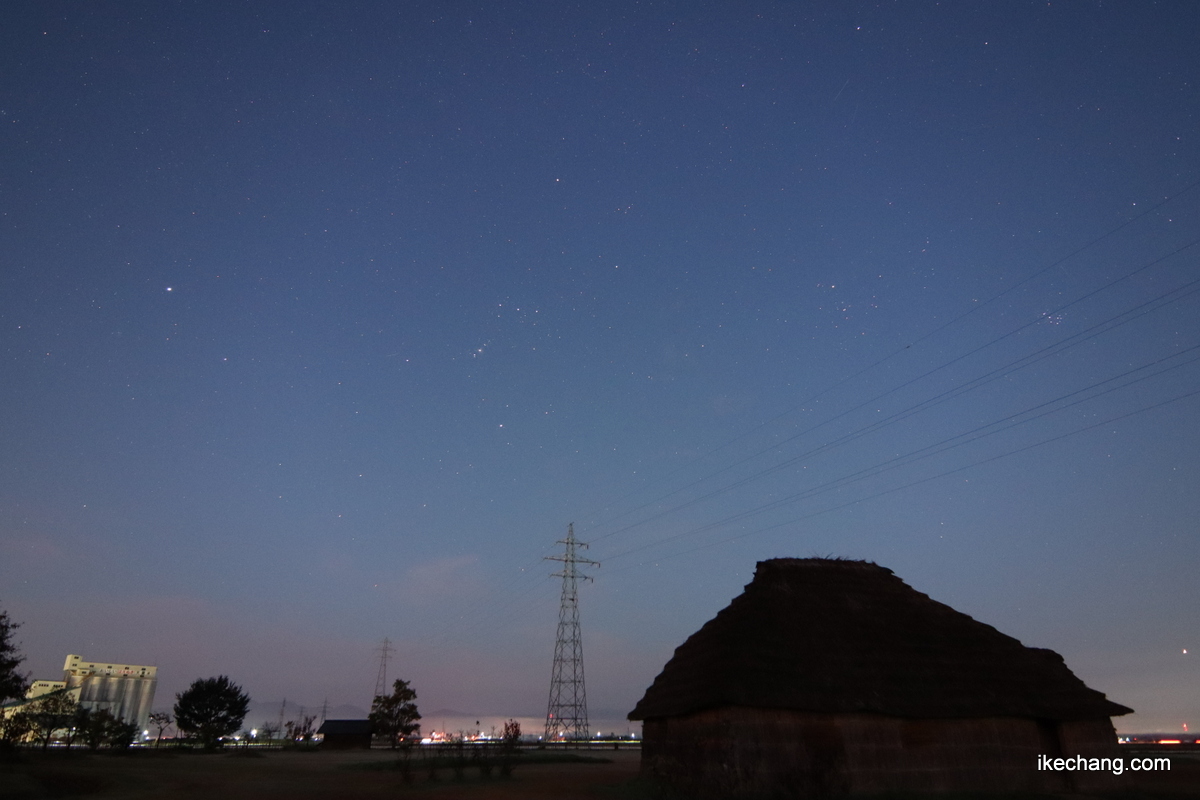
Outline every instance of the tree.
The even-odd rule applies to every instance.
[[[154,712],[149,715],[148,719],[150,724],[157,730],[157,734],[154,747],[158,747],[165,730],[175,721],[171,715],[164,712]]]
[[[307,715],[301,714],[299,719],[294,721],[288,721],[285,725],[287,739],[292,742],[299,741],[310,742],[314,732],[315,715]]]
[[[63,728],[60,739],[69,751],[76,739],[85,734],[87,727],[90,723],[91,711],[81,705],[77,704],[74,712]]]
[[[47,749],[56,732],[72,726],[79,710],[79,704],[68,690],[63,689],[41,696],[29,704],[26,712],[35,741],[41,742],[43,749]]]
[[[279,725],[275,722],[269,720],[264,722],[262,726],[259,729],[262,740],[263,738],[269,745],[275,738],[275,737],[280,731]]]
[[[0,715],[0,752],[13,749],[32,729],[32,722],[29,714],[25,709],[14,712]]]
[[[511,719],[504,724],[501,748],[501,758],[500,773],[502,777],[511,777],[514,759],[518,753],[521,736],[521,725],[515,720]]]
[[[136,723],[124,721],[118,718],[111,723],[108,728],[106,740],[110,747],[114,749],[127,749],[137,740],[139,729]]]
[[[93,752],[99,749],[101,745],[109,741],[112,725],[119,722],[106,708],[92,711],[87,711],[83,713],[80,726],[83,740]]]
[[[12,621],[6,612],[0,610],[0,703],[12,699],[20,699],[24,697],[29,685],[28,676],[18,671],[18,667],[25,660],[13,639],[13,634],[20,624]]]
[[[173,708],[177,727],[182,733],[199,738],[205,749],[212,749],[218,746],[221,737],[236,733],[248,711],[249,697],[225,675],[214,678],[198,679],[184,692],[176,695],[176,702]]]
[[[421,717],[414,702],[417,696],[406,681],[395,680],[392,695],[379,695],[374,698],[369,718],[374,733],[388,737],[392,748],[396,748],[397,743],[419,734],[420,728],[418,721]]]
[[[115,716],[107,709],[90,710],[82,709],[76,715],[74,722],[76,726],[76,735],[80,736],[93,753],[103,745],[116,749],[126,749],[137,739],[138,727],[135,723],[127,722]]]

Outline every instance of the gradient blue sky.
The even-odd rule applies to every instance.
[[[581,593],[592,718],[623,718],[679,643],[739,593],[761,558],[829,554],[876,560],[924,592],[1033,645],[1056,649],[1088,684],[1137,709],[1120,730],[1200,726],[1200,535],[1200,289],[1197,5],[1190,3],[632,2],[9,2],[0,13],[0,605],[16,619],[34,676],[54,677],[66,654],[160,666],[159,707],[196,677],[227,673],[258,701],[367,706],[383,636],[398,643],[392,674],[412,679],[422,707],[485,715],[544,716],[559,595],[548,556],[570,521],[602,566]]]

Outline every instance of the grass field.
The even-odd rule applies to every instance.
[[[199,798],[227,800],[266,800],[304,798],[363,800],[409,796],[445,799],[470,798],[475,800],[531,798],[607,798],[611,800],[639,800],[650,796],[636,781],[640,754],[636,751],[606,752],[602,758],[581,758],[572,754],[525,753],[520,757],[510,778],[500,777],[495,768],[488,777],[469,762],[459,778],[450,760],[437,764],[434,778],[420,758],[412,759],[409,783],[397,766],[397,755],[387,751],[241,751],[210,753],[169,750],[142,750],[124,754],[73,752],[23,752],[18,760],[0,761],[0,797],[4,800],[39,800],[43,798],[94,798],[105,800],[165,800]]]
[[[226,800],[263,800],[317,798],[348,800],[413,797],[434,800],[650,800],[659,796],[638,779],[639,751],[606,752],[595,756],[526,750],[509,778],[500,777],[495,768],[488,777],[470,763],[457,774],[451,759],[437,761],[431,778],[429,764],[417,756],[411,760],[408,780],[397,766],[397,755],[388,751],[240,751],[209,753],[165,749],[133,751],[124,754],[51,751],[25,751],[18,758],[0,760],[0,800],[40,800],[44,798],[96,798],[102,800],[188,800],[195,798]],[[1121,800],[1200,798],[1200,761],[1173,758],[1172,771],[1123,776],[1119,789],[1106,797]],[[962,800],[966,798],[942,796],[941,800]]]

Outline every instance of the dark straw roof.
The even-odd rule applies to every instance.
[[[365,719],[336,720],[327,719],[318,729],[317,733],[328,736],[362,736],[371,734],[371,724],[369,720]]]
[[[888,569],[869,562],[825,559],[776,559],[759,562],[754,579],[739,596],[681,645],[629,716],[636,720],[674,716],[716,707],[733,706],[825,712],[871,712],[903,717],[942,718],[1011,716],[1063,720],[1108,717],[1132,712],[1079,681],[1056,652],[1030,647],[911,588]]]

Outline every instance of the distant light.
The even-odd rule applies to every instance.
[[[168,286],[166,289],[167,292],[171,292],[173,291],[173,287]]]
[[[1181,744],[1181,740],[1175,739],[1165,739],[1160,741],[1159,739],[1158,744]]]

